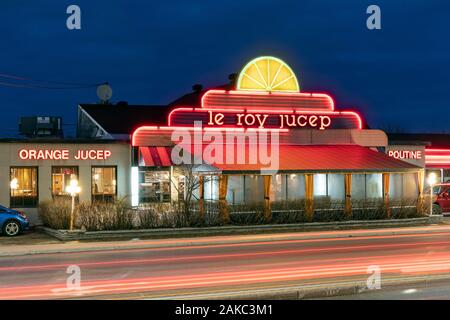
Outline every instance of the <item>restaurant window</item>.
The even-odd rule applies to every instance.
[[[345,198],[345,179],[344,174],[328,174],[327,189],[327,194],[331,200],[344,200]]]
[[[227,198],[228,203],[233,204],[240,204],[244,203],[244,176],[242,175],[229,175],[228,178]]]
[[[365,193],[366,193],[365,189],[366,179],[366,175],[364,174],[352,174],[352,180],[351,195],[351,199],[355,201],[365,200]]]
[[[286,175],[284,174],[275,174],[277,175],[272,175],[272,179],[271,193],[270,198],[271,196],[272,201],[286,201],[287,197],[286,193],[287,193],[286,179]]]
[[[409,202],[416,201],[419,194],[418,191],[418,177],[416,173],[404,173],[403,176],[403,196],[404,200]]]
[[[376,173],[372,174],[366,174],[366,199],[379,199],[383,198],[382,176],[382,174],[380,173]]]
[[[70,185],[70,179],[78,179],[78,167],[52,167],[52,196],[54,197],[63,196],[61,197],[67,196],[71,195],[66,191],[68,186]]]
[[[170,202],[171,198],[170,179],[170,171],[166,170],[156,170],[149,168],[140,168],[139,177],[139,203]],[[183,189],[185,187],[183,182]]]
[[[244,196],[244,200],[246,204],[258,203],[264,201],[264,180],[263,176],[257,175],[247,175],[244,177],[245,183],[244,192],[245,192]]]
[[[398,201],[402,200],[403,196],[403,187],[402,174],[398,173],[392,173],[390,174],[389,185],[389,196],[390,200],[398,200]]]
[[[10,167],[10,207],[36,207],[38,203],[38,171],[37,167]]]
[[[205,176],[204,181],[204,199],[207,200],[212,201],[219,200],[219,177],[216,175],[211,175],[209,176]]]
[[[105,166],[101,167],[92,167],[92,201],[112,201],[116,197],[117,191],[117,168],[114,166]]]
[[[286,175],[287,183],[287,196],[288,200],[293,200],[304,199],[305,197],[305,175],[303,174],[288,174],[290,175]]]
[[[313,181],[314,185],[313,186],[313,192],[315,197],[323,197],[327,196],[327,174],[314,174]]]

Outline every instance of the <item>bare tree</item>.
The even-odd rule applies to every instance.
[[[182,209],[186,218],[191,220],[192,216],[192,210],[194,202],[200,202],[204,200],[198,198],[195,194],[196,190],[202,191],[199,189],[204,188],[204,184],[211,180],[210,176],[200,175],[198,170],[201,165],[189,164],[184,164],[186,165],[179,166],[174,169],[174,173],[179,177],[183,177],[182,183],[175,183],[172,179],[172,183],[177,191],[179,196],[178,201],[182,206]]]

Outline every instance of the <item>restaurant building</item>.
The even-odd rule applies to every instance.
[[[273,57],[260,57],[250,61],[227,85],[205,90],[199,85],[194,86],[192,92],[167,105],[149,106],[119,104],[79,104],[78,109],[77,139],[36,139],[0,141],[0,176],[4,186],[0,193],[0,203],[22,209],[33,216],[35,223],[39,223],[36,213],[37,203],[66,195],[65,188],[70,178],[76,177],[82,189],[79,201],[109,200],[116,197],[126,198],[132,206],[141,207],[157,202],[179,201],[186,196],[187,168],[199,179],[198,187],[193,192],[194,199],[199,202],[200,214],[208,201],[218,203],[219,215],[228,221],[230,213],[229,206],[257,203],[264,205],[264,216],[270,221],[272,205],[281,202],[303,200],[306,214],[312,215],[321,201],[341,203],[343,214],[351,215],[361,203],[380,201],[388,212],[399,203],[417,206],[423,194],[425,161],[411,161],[398,152],[398,145],[390,146],[387,134],[380,130],[368,129],[364,120],[355,108],[339,108],[332,97],[325,93],[308,93],[300,90],[299,81],[291,68],[281,60]]]

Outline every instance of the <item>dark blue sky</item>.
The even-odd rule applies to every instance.
[[[437,132],[450,131],[450,43],[449,38],[450,4],[449,0],[435,1],[364,1],[360,0],[262,1],[239,0],[215,1],[129,1],[41,0],[37,1],[3,0],[0,6],[0,27],[2,38],[0,54],[0,73],[45,80],[88,83],[109,82],[113,89],[113,101],[125,100],[132,104],[165,104],[190,91],[193,84],[202,83],[205,87],[226,83],[228,74],[239,71],[243,64],[259,55],[274,55],[284,60],[294,69],[303,91],[327,92],[334,96],[339,108],[358,108],[372,127],[398,129],[414,132],[422,131]],[[2,137],[17,132],[17,119],[22,115],[61,115],[67,124],[75,124],[77,103],[97,102],[95,89],[61,90],[0,87],[0,101],[2,106],[3,126],[0,131]],[[71,4],[80,5],[82,12],[82,30],[70,32],[66,27],[66,7]],[[382,13],[382,30],[371,31],[366,28],[366,7],[371,4],[380,5]],[[13,82],[10,78],[1,81]]]

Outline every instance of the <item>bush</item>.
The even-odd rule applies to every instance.
[[[221,225],[218,201],[204,201],[204,220],[199,216],[199,202],[191,202],[188,209],[185,202],[159,203],[153,203],[137,208],[131,208],[123,198],[110,202],[79,203],[75,211],[75,228],[81,228],[89,231],[112,230],[127,230],[135,228],[145,229],[158,228],[171,228],[213,226]],[[345,207],[345,201],[332,201],[327,197],[315,201],[314,206],[313,222],[329,222],[347,220],[374,220],[387,218],[383,200],[379,199],[352,200],[352,216],[347,216],[344,211]],[[47,201],[39,203],[39,214],[44,225],[57,229],[69,229],[71,202],[66,199],[56,199],[52,201]],[[308,221],[305,211],[305,200],[301,200],[271,202],[272,216],[271,224],[304,223]],[[263,201],[250,204],[227,205],[230,215],[230,225],[256,225],[265,223]],[[417,210],[417,201],[404,201],[400,202],[390,201],[391,219],[398,219],[411,218],[423,216],[423,211]]]
[[[80,203],[77,207],[76,212],[77,212],[76,227],[88,230],[89,231],[112,230],[121,230],[132,229],[135,225],[133,212],[129,208],[125,200],[123,199],[119,199],[111,202]]]
[[[59,199],[57,198],[52,201],[46,201],[39,203],[38,209],[38,213],[44,225],[54,229],[69,229],[70,221],[71,205],[71,201],[66,199]]]

